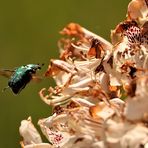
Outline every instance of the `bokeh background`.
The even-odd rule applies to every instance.
[[[110,40],[110,30],[114,28],[117,24],[125,18],[127,7],[129,0],[107,0],[109,1],[101,0],[91,0],[93,1],[85,0],[42,0],[15,0],[11,1],[6,0],[4,1],[0,1],[0,69],[6,68],[7,69],[12,69],[21,65],[31,63],[45,63],[43,68],[39,74],[44,73],[48,65],[50,58],[54,58],[58,57],[58,53],[57,42],[60,37],[59,32],[65,25],[71,22],[76,22],[90,30],[109,40]],[[38,119],[49,116],[51,112],[51,108],[42,102],[38,95],[39,90],[44,87],[48,88],[50,85],[54,85],[53,81],[46,78],[42,82],[37,84],[32,82],[18,95],[14,95],[9,89],[3,93],[0,91],[0,148],[20,148],[19,142],[21,139],[19,135],[19,127],[21,120],[25,119],[29,116],[32,116],[33,123],[37,126]],[[7,79],[3,77],[0,77],[0,90],[7,86]]]

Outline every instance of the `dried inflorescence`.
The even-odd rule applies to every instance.
[[[31,119],[23,120],[20,127],[20,133],[23,138],[21,145],[25,148],[55,148],[59,147],[64,148],[81,148],[85,147],[90,148],[123,148],[127,147],[132,148],[148,147],[148,130],[147,126],[148,122],[148,76],[147,72],[148,68],[148,0],[132,0],[128,6],[127,17],[123,22],[116,26],[115,30],[111,30],[111,39],[112,43],[110,43],[101,37],[91,32],[77,24],[71,23],[64,28],[61,32],[65,37],[58,42],[60,53],[59,59],[52,59],[45,74],[46,77],[52,77],[56,83],[56,87],[50,87],[47,91],[44,87],[39,93],[41,99],[48,105],[53,107],[53,114],[49,117],[44,119],[40,119],[38,123],[44,135],[48,139],[49,143],[43,143],[39,134],[31,122]]]

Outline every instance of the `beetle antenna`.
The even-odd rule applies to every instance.
[[[7,89],[11,87],[8,86],[4,88],[3,88],[2,92],[3,92]]]
[[[42,63],[42,64],[37,63],[37,65],[45,66],[44,65],[46,64]]]
[[[40,67],[37,69],[41,69],[42,66],[44,66],[44,63],[40,64],[42,65],[38,64]]]

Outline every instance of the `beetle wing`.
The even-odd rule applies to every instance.
[[[32,81],[38,83],[42,81],[43,79],[43,77],[39,76],[37,76],[33,75],[32,77]]]
[[[6,78],[10,78],[11,76],[15,71],[13,70],[2,69],[1,71],[0,69],[0,75],[6,77]]]

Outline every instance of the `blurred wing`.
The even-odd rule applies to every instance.
[[[9,70],[4,69],[0,70],[0,75],[6,77],[6,78],[10,78],[11,76],[15,71],[13,70]]]
[[[32,76],[32,81],[38,83],[42,81],[43,79],[43,77],[39,76]]]

